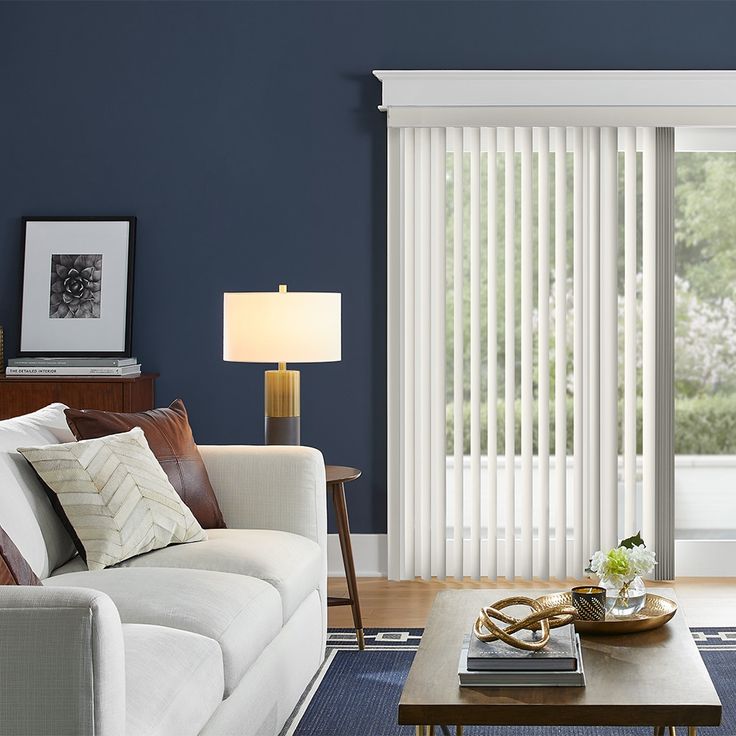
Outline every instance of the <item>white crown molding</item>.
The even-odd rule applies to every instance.
[[[447,70],[376,70],[372,73],[383,83],[382,108],[401,107],[567,107],[731,107],[736,106],[736,70],[690,70],[680,71],[656,70],[506,71],[476,70],[461,71]]]

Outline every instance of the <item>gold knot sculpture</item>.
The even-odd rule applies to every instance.
[[[562,605],[551,607],[545,607],[534,599],[522,596],[501,599],[490,606],[482,608],[474,626],[474,633],[477,638],[485,642],[500,640],[511,646],[528,651],[539,651],[549,642],[550,630],[571,623],[577,613],[573,607]],[[530,607],[532,611],[527,617],[518,619],[503,612],[503,609],[517,605]],[[521,630],[541,631],[541,636],[533,641],[525,641],[512,635]],[[509,625],[504,629],[495,622],[499,621]]]

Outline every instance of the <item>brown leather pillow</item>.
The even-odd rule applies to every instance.
[[[69,427],[78,440],[94,439],[128,431],[135,427],[142,428],[150,448],[166,473],[172,485],[204,529],[225,528],[224,520],[201,457],[194,441],[183,400],[177,399],[167,408],[160,408],[138,413],[120,413],[89,409],[82,410],[67,408],[65,413]]]
[[[6,532],[0,526],[0,585],[43,585]]]

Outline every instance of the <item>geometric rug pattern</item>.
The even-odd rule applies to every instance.
[[[421,639],[422,629],[365,629],[366,651],[359,651],[354,629],[329,629],[326,660],[283,730],[281,736],[415,736],[415,727],[396,725],[397,707],[402,687]],[[723,717],[721,727],[697,729],[699,736],[736,736],[736,628],[691,628],[695,641],[723,704]],[[464,736],[652,736],[652,730],[645,728],[557,727],[465,727]]]

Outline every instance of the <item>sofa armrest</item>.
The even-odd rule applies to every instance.
[[[101,592],[78,588],[49,588],[38,586],[1,586],[0,592],[0,735],[8,736],[125,736],[125,669],[123,635],[118,611],[110,598]]]
[[[319,451],[308,447],[292,446],[198,446],[226,523],[231,528],[273,529],[295,533],[309,538],[321,545],[326,545],[326,492],[324,459]]]

